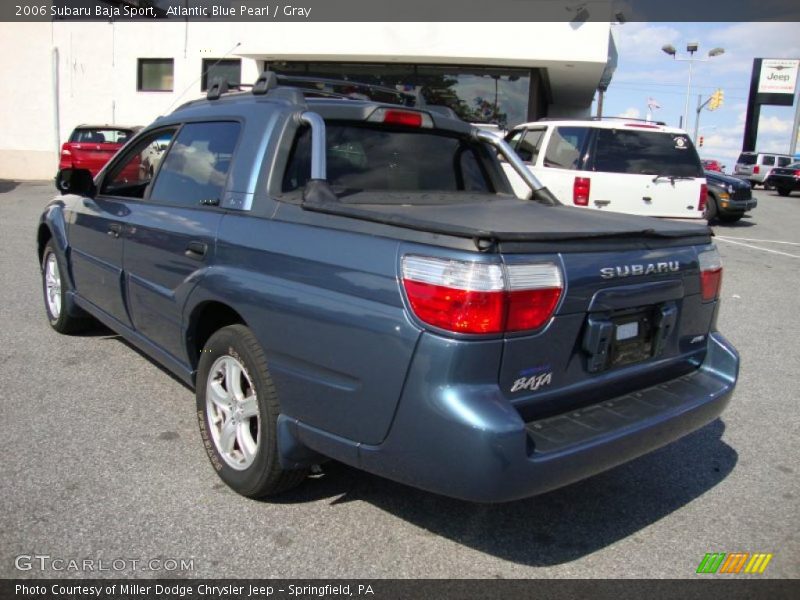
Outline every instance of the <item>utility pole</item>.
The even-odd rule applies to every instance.
[[[793,124],[791,131],[790,149],[789,151],[793,158],[797,151],[797,139],[800,127],[800,93],[797,93],[795,100],[796,109]]]
[[[709,105],[709,110],[713,111],[717,109],[722,105],[724,98],[724,94],[721,89],[717,89],[705,102],[702,102],[702,94],[698,95],[693,141],[696,143],[699,129],[700,118],[702,109],[707,105]]]

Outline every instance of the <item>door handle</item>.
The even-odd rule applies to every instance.
[[[114,238],[118,238],[123,230],[123,225],[120,223],[111,223],[107,232],[107,235]]]
[[[188,244],[185,252],[185,256],[189,257],[194,259],[201,260],[205,257],[207,250],[207,244],[197,241],[193,241]]]

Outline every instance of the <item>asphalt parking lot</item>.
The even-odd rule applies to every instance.
[[[63,337],[50,329],[43,313],[34,234],[41,209],[55,192],[50,183],[0,183],[0,399],[4,420],[0,442],[0,577],[123,575],[142,577],[405,577],[438,578],[691,577],[706,552],[766,552],[775,554],[763,577],[800,577],[800,285],[800,193],[783,199],[773,192],[756,191],[760,206],[741,223],[715,227],[725,266],[720,329],[742,353],[741,378],[733,400],[721,419],[665,448],[606,473],[543,496],[506,505],[480,506],[438,497],[336,464],[277,501],[249,501],[228,490],[215,475],[199,441],[192,392],[103,327],[80,337]],[[192,567],[167,573],[126,567],[122,572],[18,571],[14,557],[34,554],[67,559],[192,560]]]

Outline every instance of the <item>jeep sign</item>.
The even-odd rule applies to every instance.
[[[758,91],[759,94],[794,94],[800,60],[790,59],[763,59],[759,78]]]

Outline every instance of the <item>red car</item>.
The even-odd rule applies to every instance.
[[[700,160],[704,170],[720,172],[724,172],[724,166],[719,161],[715,160]]]
[[[114,155],[141,127],[114,126],[104,125],[80,125],[74,129],[68,141],[63,144],[61,151],[59,169],[72,168],[88,169],[94,177]]]

